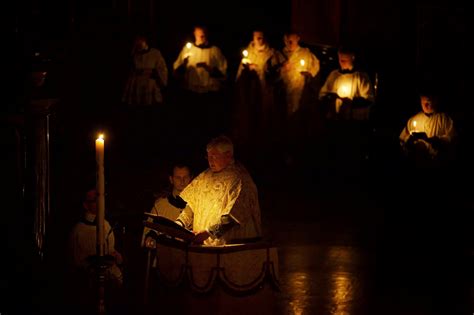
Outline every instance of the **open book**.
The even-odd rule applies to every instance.
[[[194,234],[190,231],[171,220],[165,217],[155,215],[151,213],[145,212],[145,216],[153,219],[153,223],[147,220],[143,221],[144,226],[165,234],[174,238],[178,238],[188,242],[192,241],[194,238]]]

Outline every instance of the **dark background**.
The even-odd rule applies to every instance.
[[[459,258],[467,247],[472,261],[472,239],[467,218],[472,209],[471,148],[473,105],[466,86],[466,74],[470,56],[464,3],[460,1],[416,1],[410,2],[366,0],[220,1],[67,1],[52,0],[48,1],[26,1],[4,4],[5,38],[3,46],[5,79],[1,114],[3,158],[2,169],[3,196],[5,211],[2,228],[7,266],[2,277],[2,295],[6,302],[18,296],[26,297],[23,304],[0,302],[7,310],[23,312],[31,308],[57,309],[50,306],[51,294],[57,293],[65,258],[63,251],[67,233],[80,213],[80,202],[84,191],[95,183],[94,141],[96,130],[108,130],[107,170],[109,219],[126,227],[128,232],[118,244],[126,251],[134,246],[141,227],[141,214],[149,205],[150,195],[166,182],[166,165],[172,153],[163,153],[172,146],[175,134],[169,131],[176,119],[172,116],[167,123],[161,117],[156,127],[161,136],[152,150],[139,151],[141,144],[134,143],[131,128],[141,123],[142,116],[129,116],[117,110],[129,68],[131,44],[136,33],[145,33],[151,37],[153,45],[161,50],[170,69],[183,44],[192,38],[192,27],[197,23],[209,26],[211,41],[221,47],[229,63],[229,86],[234,78],[241,50],[251,39],[251,31],[256,27],[264,27],[273,47],[281,48],[283,31],[291,28],[301,33],[303,44],[319,52],[321,47],[335,47],[343,41],[357,45],[360,63],[379,78],[376,121],[376,150],[384,158],[378,162],[375,177],[370,176],[353,184],[363,191],[371,191],[367,198],[383,211],[375,216],[369,211],[350,224],[353,230],[373,224],[385,231],[385,236],[368,241],[363,237],[355,242],[357,246],[375,245],[384,262],[375,269],[386,278],[393,266],[388,261],[396,257],[388,248],[401,242],[407,244],[411,234],[399,238],[399,227],[402,222],[428,222],[438,232],[428,231],[436,242],[448,238],[445,260],[452,270],[460,266],[460,272],[453,275],[471,279],[471,273],[463,273],[466,261]],[[413,191],[405,186],[411,181],[395,174],[398,170],[391,157],[385,158],[393,148],[385,149],[398,134],[407,118],[419,110],[418,90],[425,85],[433,86],[441,93],[444,108],[454,117],[461,141],[457,173],[449,179],[451,204],[447,196],[438,206],[444,215],[431,218],[428,206],[416,217],[405,207]],[[31,152],[31,118],[26,107],[33,96],[29,88],[31,73],[40,69],[48,69],[48,90],[44,96],[61,99],[53,117],[52,194],[52,201],[43,259],[39,256],[32,233],[35,220],[32,202],[37,197],[31,165],[34,156]],[[273,215],[284,221],[294,198],[311,205],[312,188],[331,202],[324,177],[312,184],[270,163],[275,168],[254,173],[263,195],[263,216],[271,219]],[[318,221],[320,217],[351,221],[358,209],[350,207],[341,211],[346,205],[335,206],[338,210],[330,215],[319,209],[315,215],[309,206],[299,213],[300,218]],[[323,243],[341,239],[339,233],[323,232],[318,240]],[[454,285],[456,294],[469,295],[466,284],[446,281],[444,285]],[[376,296],[382,306],[398,304]],[[436,256],[417,254],[429,264]],[[195,161],[196,171],[205,166],[204,161]],[[431,181],[423,181],[414,186],[431,186]],[[434,192],[416,188],[424,193],[421,199]],[[276,231],[275,239],[285,239],[280,232]],[[415,254],[414,250],[404,252],[404,257]],[[406,278],[417,277],[412,270]],[[277,209],[270,215],[269,205]],[[304,185],[303,193],[295,187]],[[276,207],[273,201],[283,199]],[[439,224],[445,219],[450,225]]]

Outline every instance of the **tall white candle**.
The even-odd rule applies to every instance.
[[[96,140],[96,153],[97,175],[98,206],[96,225],[97,223],[96,235],[97,253],[99,257],[104,255],[105,242],[104,231],[105,209],[105,188],[104,165],[104,156],[105,142],[102,133]]]

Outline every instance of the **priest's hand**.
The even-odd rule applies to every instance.
[[[204,230],[202,231],[194,232],[195,236],[192,242],[196,244],[202,244],[206,239],[210,237],[210,233],[208,231]]]

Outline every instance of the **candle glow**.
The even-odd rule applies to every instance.
[[[350,93],[350,87],[347,85],[343,84],[338,88],[337,93],[340,98],[344,98],[349,97]]]
[[[416,127],[417,127],[417,123],[415,119],[412,124],[412,129],[410,133],[411,135],[413,132],[417,132]]]
[[[187,42],[185,46],[187,48],[187,52],[185,53],[184,58],[187,58],[192,55],[191,54],[190,52],[192,47],[192,43],[191,42]]]
[[[243,50],[242,53],[243,56],[242,61],[243,64],[249,64],[251,63],[249,57],[248,59],[249,52],[247,50]]]
[[[100,134],[96,140],[95,144],[96,148],[97,179],[98,204],[97,205],[97,229],[96,240],[97,252],[98,256],[104,256],[105,242],[104,224],[105,216],[105,189],[104,166],[104,154],[105,144],[104,135]]]

